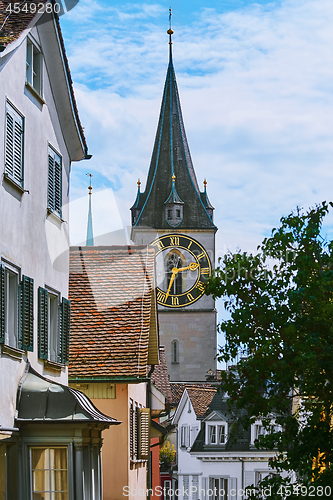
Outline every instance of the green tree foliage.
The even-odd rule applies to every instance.
[[[240,351],[246,354],[239,362],[222,373],[223,386],[237,407],[247,409],[246,426],[258,418],[262,418],[268,430],[272,415],[278,414],[277,422],[284,431],[269,432],[257,443],[258,447],[277,449],[277,458],[273,465],[287,471],[295,471],[304,484],[331,485],[333,494],[333,440],[332,423],[333,377],[333,243],[321,237],[322,223],[333,203],[324,203],[306,212],[299,210],[281,219],[280,227],[273,229],[271,237],[263,240],[256,255],[245,253],[229,253],[219,260],[219,266],[207,286],[206,293],[225,299],[225,308],[230,312],[230,319],[222,321],[219,326],[220,331],[225,333],[226,345],[220,350],[219,359],[230,364]]]

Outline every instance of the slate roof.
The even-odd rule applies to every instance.
[[[19,13],[15,13],[13,10],[8,14],[6,10],[10,3],[13,7],[13,0],[0,0],[0,29],[3,25],[2,33],[0,33],[0,41],[7,45],[18,39],[25,30],[31,28],[40,19],[37,14],[33,13],[31,5],[35,4],[37,12],[40,7],[40,4],[45,4],[47,0],[25,0],[28,7],[26,12],[21,9]],[[60,45],[69,86],[69,90],[77,124],[82,142],[84,146],[86,156],[88,152],[87,143],[79,116],[74,91],[72,79],[60,25],[58,13],[54,13],[54,18],[59,38]],[[44,16],[48,14],[44,14],[41,20],[44,20]]]
[[[109,377],[131,378],[146,377],[150,364],[158,364],[158,338],[154,284],[154,250],[141,246],[132,247],[122,246],[116,247],[95,246],[91,247],[71,247],[70,254],[69,296],[71,302],[71,330],[69,376],[71,380],[83,380],[88,378]]]
[[[166,403],[171,404],[172,402],[172,396],[171,387],[168,374],[167,364],[165,350],[165,346],[159,346],[159,352],[160,364],[156,365],[152,374],[151,379],[152,383],[163,393],[166,399]]]
[[[165,217],[165,203],[170,200],[170,195],[174,190],[177,194],[178,202],[184,203],[183,208],[183,220],[177,225],[177,229],[217,229],[212,220],[212,212],[213,208],[208,199],[206,191],[200,192],[190,153],[185,131],[176,79],[172,58],[171,45],[170,46],[170,57],[164,89],[159,120],[145,191],[141,194],[139,190],[136,200],[132,208],[132,227],[146,227],[170,230],[170,225]],[[175,181],[173,187],[172,178],[175,174]]]

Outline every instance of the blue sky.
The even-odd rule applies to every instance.
[[[281,216],[289,213],[297,206],[308,207],[325,200],[332,200],[333,182],[333,51],[333,3],[329,0],[282,0],[277,2],[232,0],[222,1],[177,0],[173,1],[119,2],[95,0],[80,0],[78,6],[60,18],[74,84],[79,111],[92,159],[73,165],[71,184],[72,201],[87,194],[87,172],[93,172],[94,200],[94,226],[97,233],[108,232],[130,224],[130,207],[135,199],[137,178],[141,179],[144,188],[154,141],[168,59],[168,8],[172,7],[174,61],[186,131],[199,185],[207,178],[209,198],[215,207],[215,222],[219,229],[216,242],[217,256],[221,256],[227,249],[253,251],[278,223]],[[72,214],[73,243],[77,243],[85,235],[87,200],[81,200]],[[333,223],[324,229],[331,236]]]

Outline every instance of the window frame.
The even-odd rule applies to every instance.
[[[33,40],[31,36],[27,36],[26,55],[26,85],[37,93],[40,98],[43,98],[43,58],[42,51],[38,44]],[[35,75],[37,75],[38,81],[38,86],[35,81]],[[29,61],[29,54],[31,57],[31,61]]]
[[[24,146],[25,124],[25,117],[8,98],[6,98],[5,109],[5,130],[4,153],[4,176],[16,186],[22,190],[24,190]],[[9,116],[12,120],[11,131],[9,125]],[[18,145],[19,147],[19,158],[17,155]]]
[[[51,471],[62,470],[67,470],[67,492],[63,492],[67,494],[68,498],[70,498],[71,485],[70,470],[70,451],[68,445],[42,446],[37,445],[30,445],[28,449],[29,451],[29,465],[30,483],[30,487],[31,499],[33,499],[33,494],[35,493],[34,488],[34,471],[39,470]],[[32,456],[32,451],[33,449],[49,450],[66,449],[66,461],[67,469],[33,469]],[[44,493],[50,493],[50,497],[53,492],[52,499],[57,491],[48,490],[44,490],[43,494]],[[50,478],[50,484],[51,482],[51,474],[49,474]],[[51,484],[48,485],[51,486]]]
[[[181,449],[185,449],[189,448],[190,444],[190,426],[187,424],[183,424],[180,426],[179,445]]]
[[[206,424],[206,429],[205,444],[211,446],[225,446],[228,438],[228,423],[223,421],[207,421]],[[211,431],[214,429],[215,442],[211,442]],[[223,441],[218,437],[223,435],[224,437]],[[220,433],[221,429],[224,429],[224,433]]]

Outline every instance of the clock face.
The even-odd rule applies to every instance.
[[[195,302],[203,295],[206,282],[211,275],[211,263],[206,251],[202,245],[193,238],[179,234],[168,234],[160,237],[153,241],[151,245],[155,248],[156,254],[157,280],[157,300],[158,304],[168,307],[173,308],[185,307]]]

